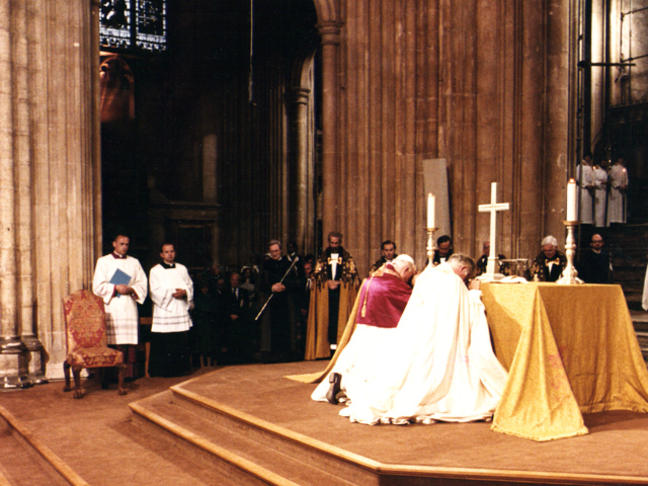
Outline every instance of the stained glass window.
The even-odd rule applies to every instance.
[[[158,52],[166,50],[166,26],[167,4],[166,0],[100,0],[100,43],[103,48],[122,50]]]
[[[160,51],[166,49],[166,0],[136,0],[135,22],[136,30],[136,47],[142,49],[150,51]]]

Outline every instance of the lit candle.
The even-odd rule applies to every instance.
[[[435,197],[432,193],[428,193],[427,204],[427,228],[435,228]]]
[[[567,212],[566,217],[567,221],[573,222],[577,220],[577,206],[576,202],[577,188],[575,180],[573,178],[569,180],[567,188]]]

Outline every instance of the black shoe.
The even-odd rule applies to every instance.
[[[329,389],[326,394],[326,397],[329,403],[334,404],[338,404],[338,400],[337,396],[341,389],[341,375],[338,373],[332,373],[329,378],[330,385]]]

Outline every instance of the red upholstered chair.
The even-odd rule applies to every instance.
[[[74,376],[74,398],[82,398],[86,392],[81,386],[80,375],[82,368],[118,367],[118,391],[120,395],[126,394],[123,384],[123,352],[107,347],[105,315],[103,300],[88,290],[80,290],[64,298],[64,310],[66,325],[66,333],[67,355],[64,364],[65,387],[64,392],[72,390],[70,383],[70,367]]]

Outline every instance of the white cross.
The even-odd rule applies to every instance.
[[[478,205],[478,212],[490,212],[490,251],[487,265],[486,274],[492,277],[495,273],[495,263],[497,259],[496,244],[496,234],[497,228],[496,219],[497,211],[504,211],[510,209],[510,203],[497,203],[497,182],[491,182],[491,199],[490,204],[482,204]]]

